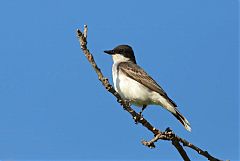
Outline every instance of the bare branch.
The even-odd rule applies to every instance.
[[[173,138],[172,141],[172,143],[178,151],[182,157],[182,159],[183,157],[185,161],[190,161],[190,160],[186,152],[180,144],[178,140],[175,139],[177,138]]]
[[[186,161],[190,161],[190,160],[186,152],[183,147],[184,146],[186,146],[194,150],[211,161],[220,161],[220,160],[212,156],[206,151],[204,151],[198,147],[174,134],[170,128],[168,128],[163,132],[157,129],[147,121],[144,117],[133,110],[130,105],[127,101],[122,99],[121,97],[115,90],[106,77],[104,77],[100,69],[97,65],[92,55],[88,49],[87,46],[87,32],[88,30],[87,25],[84,25],[84,30],[83,34],[78,28],[77,31],[77,36],[79,40],[81,49],[89,62],[91,64],[103,86],[107,89],[106,90],[116,97],[117,101],[120,103],[124,110],[126,110],[133,118],[135,122],[139,122],[140,123],[146,128],[154,134],[154,138],[150,141],[142,140],[142,144],[150,148],[154,148],[156,144],[153,144],[159,140],[166,140],[171,141],[173,145],[178,151],[182,158]],[[184,144],[182,146],[180,143]]]

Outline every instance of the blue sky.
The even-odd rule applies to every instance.
[[[119,1],[80,1],[74,0],[30,1],[2,0],[0,4],[0,18],[1,22],[0,39],[0,159],[23,160],[179,160],[180,156],[172,146],[170,142],[160,141],[156,144],[157,148],[149,149],[141,145],[141,139],[152,139],[152,134],[140,125],[135,125],[129,114],[122,110],[113,96],[106,92],[97,78],[80,49],[75,33],[77,28],[82,28],[84,24],[88,24],[89,29],[88,40],[88,46],[104,74],[111,79],[111,69],[112,61],[110,56],[104,54],[103,50],[110,49],[120,44],[130,44],[133,48],[138,62],[165,90],[168,94],[178,105],[180,110],[190,121],[192,128],[192,133],[187,132],[177,120],[168,112],[157,106],[151,106],[144,112],[144,116],[154,125],[161,130],[170,127],[179,135],[221,159],[237,160],[239,156],[239,101],[238,52],[239,48],[238,35],[238,2],[234,0],[214,0],[192,1],[188,0],[152,1],[123,0]],[[186,149],[193,160],[204,159],[191,150]]]

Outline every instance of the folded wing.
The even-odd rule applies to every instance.
[[[129,62],[120,62],[118,66],[119,70],[123,72],[124,74],[138,82],[142,84],[146,87],[158,93],[163,97],[170,103],[175,107],[177,107],[176,103],[169,98],[164,90],[158,85],[154,79],[147,74],[141,67],[136,64]]]

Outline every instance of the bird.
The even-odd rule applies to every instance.
[[[137,64],[134,52],[131,46],[127,45],[117,45],[114,49],[110,50],[105,50],[104,52],[112,56],[113,61],[112,70],[112,76],[115,90],[118,92],[122,99],[127,100],[131,104],[138,106],[142,108],[141,112],[143,112],[145,108],[149,105],[158,105],[166,109],[176,117],[185,128],[186,130],[191,131],[191,127],[188,121],[179,111],[175,102],[169,98],[167,94],[159,84]]]

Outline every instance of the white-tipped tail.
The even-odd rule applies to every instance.
[[[166,109],[174,115],[180,122],[185,128],[187,131],[191,131],[190,123],[188,121],[178,110],[176,106],[177,106],[171,99],[166,96],[164,97],[158,94],[159,95],[154,95],[155,99],[154,97],[153,100],[158,100],[154,102],[156,102],[156,104],[160,105]]]
[[[160,102],[159,104],[173,114],[180,122],[185,128],[186,130],[191,131],[190,123],[188,121],[178,110],[176,106],[175,108],[175,104],[173,104],[162,97],[160,97],[159,102]]]
[[[172,113],[182,124],[185,128],[187,130],[190,132],[191,132],[191,129],[190,124],[186,118],[175,108],[176,113],[173,113],[172,111]]]

